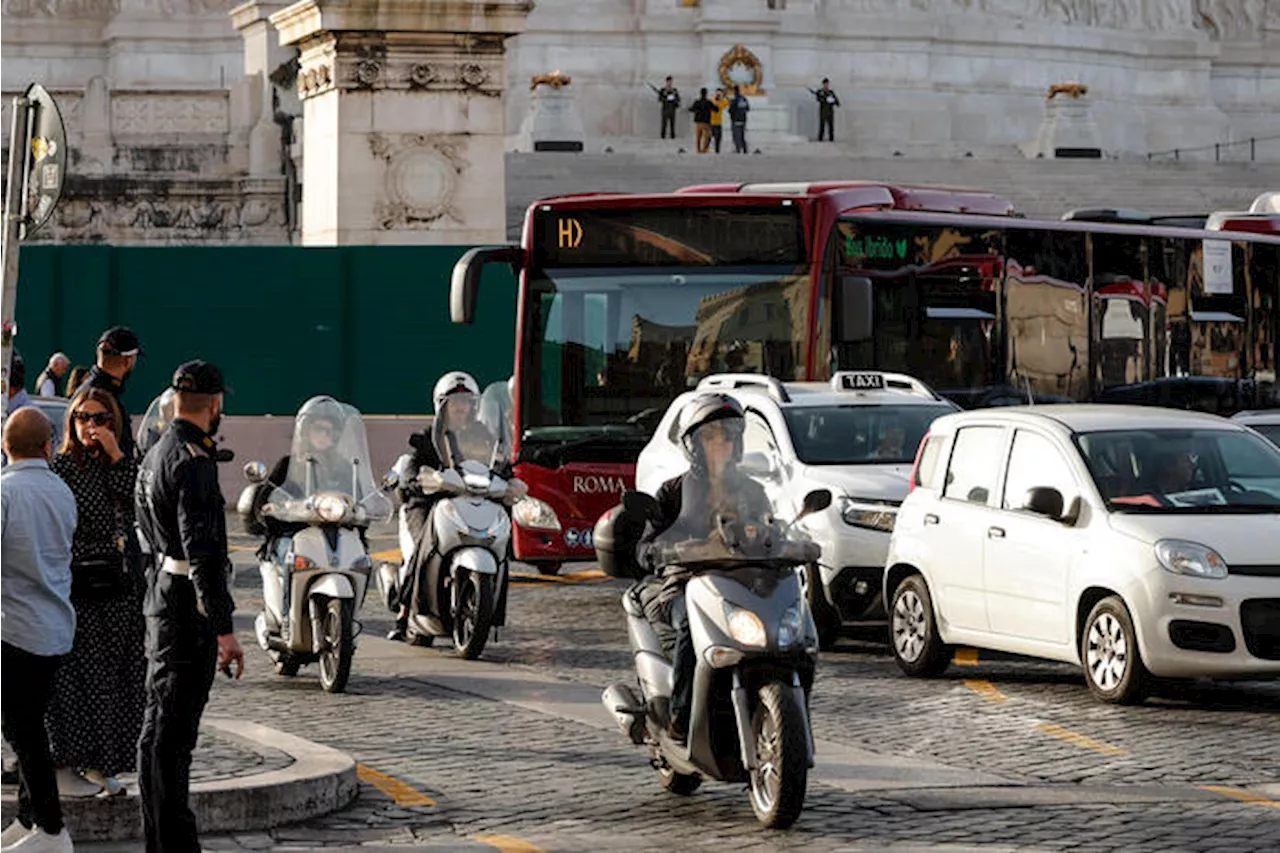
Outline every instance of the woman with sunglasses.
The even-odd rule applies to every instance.
[[[102,389],[88,387],[75,395],[68,409],[62,444],[50,467],[65,480],[77,500],[78,520],[72,547],[72,601],[78,617],[73,648],[58,671],[46,720],[60,787],[64,794],[92,795],[104,791],[112,797],[126,791],[114,776],[135,770],[137,744],[143,719],[145,667],[144,646],[145,623],[141,605],[142,579],[134,577],[124,553],[125,540],[134,530],[133,501],[136,463],[122,448],[119,431],[124,420],[114,397]]]

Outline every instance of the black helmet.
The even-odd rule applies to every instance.
[[[742,435],[745,424],[744,410],[739,402],[732,396],[722,393],[706,393],[696,397],[687,404],[683,413],[680,435],[685,454],[693,466],[701,467],[705,464],[701,444],[693,439],[693,435],[699,428],[717,421],[729,421],[724,425],[729,428],[734,442],[735,457],[740,457],[742,452]]]

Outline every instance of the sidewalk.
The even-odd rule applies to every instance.
[[[256,832],[334,812],[353,802],[358,790],[355,761],[344,753],[261,725],[225,718],[205,717],[192,766],[191,803],[202,833]],[[141,836],[140,809],[135,776],[120,777],[128,786],[127,796],[63,799],[64,820],[76,842],[129,840]],[[1,803],[3,825],[9,825],[16,813],[16,786],[4,785]]]

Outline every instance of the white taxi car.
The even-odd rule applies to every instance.
[[[1110,703],[1140,702],[1152,677],[1280,677],[1280,451],[1252,430],[1212,415],[1147,407],[1107,405],[1050,405],[968,412],[937,419],[920,447],[910,493],[900,508],[886,565],[885,588],[894,656],[902,670],[916,676],[938,675],[950,662],[947,645],[959,644],[1079,664],[1095,697]]]
[[[914,378],[896,373],[846,372],[836,374],[830,383],[786,382],[756,374],[719,374],[705,377],[694,391],[685,393],[672,403],[637,462],[636,488],[654,495],[663,482],[684,472],[688,464],[679,443],[680,415],[686,403],[698,393],[713,390],[731,394],[745,407],[744,468],[759,478],[783,515],[798,512],[805,495],[814,488],[828,488],[834,493],[831,507],[800,522],[822,549],[819,577],[809,590],[822,647],[832,647],[844,623],[885,617],[881,595],[883,566],[898,505],[907,493],[909,474],[918,444],[935,418],[959,409]]]

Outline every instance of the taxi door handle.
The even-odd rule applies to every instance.
[[[989,527],[987,532],[989,538],[997,539],[1006,537],[1004,528],[994,527]]]
[[[924,515],[923,520],[925,525],[935,525],[939,523],[939,518],[936,514],[928,513]]]

